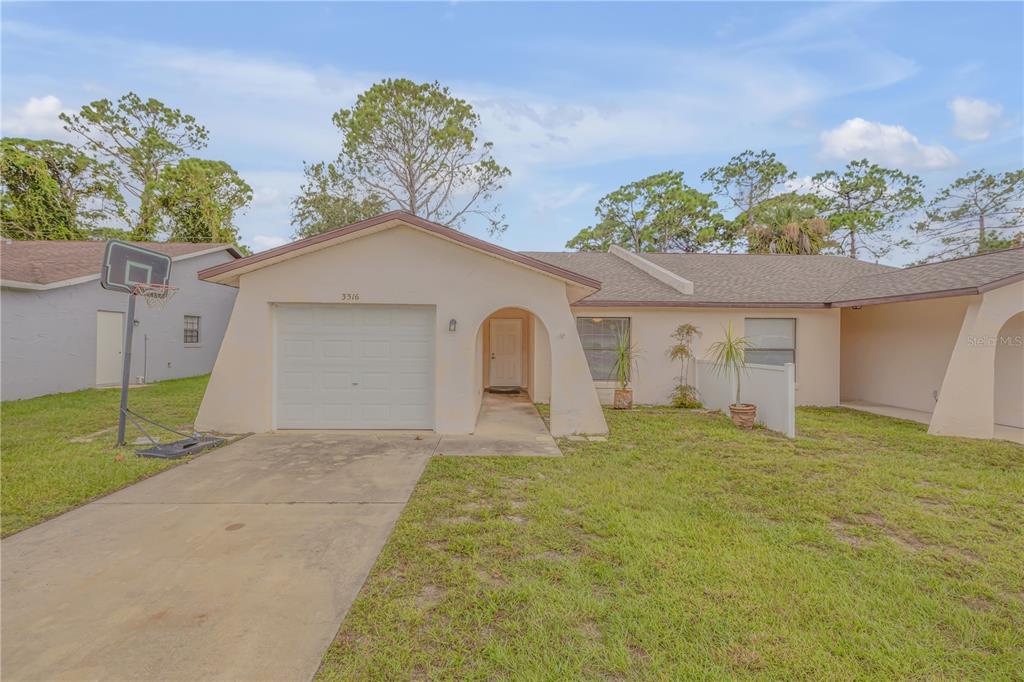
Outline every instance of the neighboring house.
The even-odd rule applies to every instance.
[[[689,321],[703,331],[694,349],[700,358],[730,323],[755,343],[749,359],[762,364],[795,363],[798,404],[836,406],[843,398],[928,408],[919,398],[940,392],[933,431],[991,437],[996,417],[1014,424],[1021,393],[1020,346],[961,352],[963,335],[1007,333],[1018,326],[1024,309],[1024,250],[1007,251],[948,264],[901,270],[834,256],[678,254],[631,254],[615,247],[608,253],[523,253],[512,251],[403,212],[393,212],[199,272],[200,279],[239,288],[238,299],[196,425],[232,433],[294,428],[405,428],[464,434],[474,430],[483,392],[488,387],[521,387],[537,402],[549,403],[552,434],[601,433],[607,430],[600,403],[610,398],[613,343],[620,332],[629,333],[640,354],[632,382],[637,403],[666,404],[680,370],[666,355],[673,329]],[[959,322],[949,315],[955,351],[948,339],[934,340],[914,322],[888,310],[919,298],[938,305],[962,305]],[[911,371],[924,351],[946,356],[951,378]],[[1006,363],[1009,384],[993,380],[994,362]],[[899,345],[885,353],[888,333],[897,335]],[[1008,401],[995,412],[993,391]]]
[[[0,245],[0,330],[2,334],[0,392],[3,400],[18,399],[91,387],[121,384],[127,294],[105,290],[98,284],[105,243],[97,241],[4,241]],[[146,243],[140,245],[172,255],[171,284],[180,289],[163,310],[151,310],[140,300],[136,306],[131,375],[133,384],[208,373],[213,367],[237,292],[197,280],[197,271],[233,261],[242,256],[230,244]]]

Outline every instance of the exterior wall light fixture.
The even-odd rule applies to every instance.
[[[456,332],[457,326],[457,322],[455,318],[451,318],[449,322],[448,327],[448,331],[451,332]]]

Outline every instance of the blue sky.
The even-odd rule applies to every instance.
[[[227,160],[254,186],[255,202],[239,220],[244,242],[260,251],[291,235],[289,201],[300,185],[302,162],[334,159],[340,139],[329,118],[373,82],[387,76],[440,81],[473,104],[483,121],[480,133],[513,174],[499,197],[511,225],[500,243],[515,249],[556,250],[592,220],[595,201],[620,185],[666,169],[684,170],[688,183],[700,187],[700,173],[746,148],[769,148],[803,177],[861,156],[915,173],[933,190],[975,167],[998,171],[1024,166],[1021,117],[1024,82],[1024,4],[1018,3],[491,4],[462,2],[429,4],[223,3],[109,4],[2,4],[2,133],[64,139],[56,115],[102,97],[115,98],[129,90],[157,98],[196,116],[210,131],[211,143],[202,156]],[[889,263],[913,261],[913,253],[896,253]],[[477,225],[468,231],[486,237]]]

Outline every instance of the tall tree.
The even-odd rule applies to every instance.
[[[822,201],[819,197],[808,194],[785,193],[764,201],[754,209],[751,222],[752,226],[747,232],[748,253],[817,255],[826,248],[833,245],[829,238],[831,231],[828,221],[821,217],[820,212]],[[744,222],[749,217],[743,216]]]
[[[924,261],[969,255],[1007,247],[1024,240],[1024,169],[992,175],[981,168],[957,179],[939,192],[927,205],[924,219],[916,227],[917,233],[934,248]]]
[[[569,248],[587,251],[606,251],[612,244],[637,252],[661,250],[699,251],[711,248],[721,236],[725,221],[717,211],[717,204],[708,195],[685,185],[682,172],[666,171],[623,186],[600,199],[594,212],[598,219],[596,224],[582,230],[565,244]]]
[[[894,169],[883,168],[864,159],[849,162],[843,172],[826,171],[813,176],[814,193],[824,199],[823,212],[828,219],[839,249],[852,258],[857,258],[861,249],[877,258],[882,257],[895,246],[908,246],[907,240],[897,240],[894,234],[906,215],[923,204],[922,184],[919,178]]]
[[[155,186],[164,168],[184,158],[187,152],[206,147],[208,131],[192,117],[151,98],[144,100],[130,91],[115,102],[105,99],[97,100],[84,106],[78,114],[60,114],[65,129],[83,138],[86,149],[116,164],[123,190],[139,202],[130,224],[133,239],[149,240],[155,237],[159,227],[158,207],[155,198]]]
[[[305,180],[298,196],[292,200],[292,224],[295,228],[294,238],[304,238],[375,216],[387,210],[387,202],[377,194],[359,196],[350,178],[341,173],[335,164],[321,162],[314,164],[304,164]]]
[[[407,79],[386,79],[359,95],[353,108],[339,110],[332,118],[342,135],[342,149],[333,169],[359,198],[380,197],[392,208],[403,209],[421,217],[459,228],[467,217],[474,215],[484,219],[491,234],[500,234],[508,227],[492,197],[510,171],[492,158],[492,142],[479,142],[476,131],[481,120],[467,101],[451,96],[449,89],[436,82],[419,84]]]
[[[252,200],[252,189],[226,162],[189,158],[163,170],[153,190],[154,202],[163,213],[170,240],[198,243],[206,242],[238,244],[238,230],[233,217]]]
[[[796,178],[796,173],[788,169],[786,165],[779,161],[774,153],[764,150],[757,152],[746,150],[732,158],[725,165],[709,169],[700,176],[702,180],[712,185],[714,194],[724,197],[739,214],[733,222],[734,239],[739,237],[747,230],[753,228],[753,218],[756,207],[777,194],[786,183]]]
[[[47,166],[41,159],[31,155],[4,139],[0,156],[0,229],[4,238],[24,240],[35,239],[76,239],[85,237],[85,233],[77,227],[73,207],[68,205],[61,193],[59,185]]]
[[[4,138],[2,142],[4,213],[4,235],[20,234],[23,238],[46,239],[64,239],[85,238],[90,233],[119,219],[124,213],[124,201],[119,191],[110,166],[96,161],[70,145],[50,140],[32,140],[20,138]]]

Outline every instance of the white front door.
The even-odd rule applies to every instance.
[[[124,330],[124,312],[97,311],[96,336],[96,384],[100,386],[119,384],[122,377]]]
[[[373,305],[325,305],[277,305],[276,310],[276,353],[275,426],[281,429],[434,429],[434,357],[435,313],[432,307]]]
[[[522,319],[491,319],[490,324],[490,385],[498,387],[518,387],[522,385]]]

